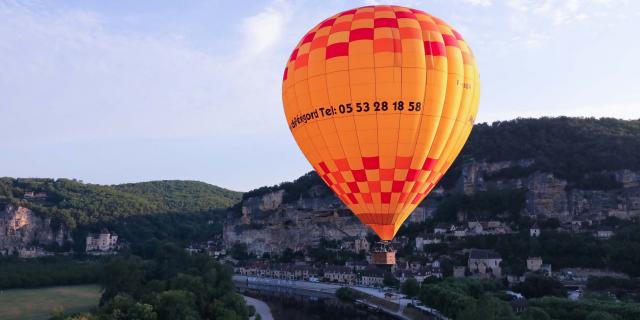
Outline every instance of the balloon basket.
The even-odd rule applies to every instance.
[[[392,247],[390,241],[380,241],[375,244],[373,249],[371,251],[371,258],[372,264],[381,266],[388,265],[395,265],[396,261],[395,256],[396,252]]]

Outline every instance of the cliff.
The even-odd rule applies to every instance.
[[[51,223],[51,219],[41,217],[37,215],[31,210],[27,208],[8,204],[0,212],[0,254],[4,255],[8,254],[12,254],[23,248],[34,246],[48,246],[55,243],[61,246],[66,242],[71,240],[70,232],[63,226],[54,229]]]
[[[477,125],[462,153],[444,178],[419,207],[422,216],[453,221],[463,221],[469,219],[496,219],[511,223],[524,216],[540,220],[554,218],[565,224],[575,221],[597,222],[608,217],[627,219],[640,215],[640,121],[627,121],[611,119],[562,118],[525,119]],[[240,212],[230,217],[224,232],[224,238],[227,243],[240,242],[247,244],[249,251],[256,253],[283,250],[288,247],[298,249],[317,243],[323,238],[339,240],[369,232],[332,193],[313,172],[297,180],[272,187],[264,187],[245,193]]]

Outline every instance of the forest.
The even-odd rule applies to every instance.
[[[92,313],[75,315],[61,315],[51,319],[56,320],[96,320],[127,319],[150,320],[178,320],[215,319],[242,320],[247,319],[253,312],[246,305],[242,297],[236,293],[231,279],[232,271],[230,267],[220,264],[205,254],[190,255],[180,247],[168,242],[159,242],[151,246],[148,251],[133,252],[129,255],[119,255],[111,258],[101,266],[99,282],[102,287],[102,295],[99,306]]]
[[[0,178],[0,203],[11,203],[27,207],[38,213],[51,218],[56,223],[62,223],[70,229],[80,226],[94,224],[139,215],[175,213],[190,213],[205,212],[230,207],[240,201],[241,193],[196,181],[158,181],[108,186],[84,183],[78,180],[62,179]],[[25,192],[42,192],[47,194],[46,199],[24,199]]]
[[[426,282],[422,284],[419,293],[419,297],[422,303],[434,307],[450,318],[460,320],[474,320],[478,319],[489,320],[615,320],[640,319],[640,308],[638,304],[619,301],[618,302],[584,299],[573,301],[563,297],[553,296],[555,291],[541,292],[545,297],[539,298],[527,299],[528,307],[523,313],[517,314],[513,311],[510,305],[513,301],[513,297],[505,293],[505,287],[500,283],[493,280],[461,279],[450,278],[442,281]]]
[[[545,118],[530,118],[476,124],[461,153],[440,183],[446,189],[452,188],[461,174],[461,163],[472,160],[496,162],[518,160],[533,160],[533,165],[525,167],[511,167],[486,176],[486,180],[524,177],[536,171],[550,172],[570,182],[570,186],[586,189],[612,189],[620,186],[607,171],[625,169],[640,170],[640,120],[622,120],[607,118],[573,118],[567,117]],[[243,198],[258,196],[281,189],[285,190],[285,202],[297,200],[301,196],[307,196],[308,187],[315,185],[325,186],[318,175],[312,171],[291,182],[283,182],[277,185],[258,188],[244,193]]]

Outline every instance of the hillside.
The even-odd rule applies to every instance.
[[[631,120],[557,117],[559,118],[520,119],[495,122],[491,124],[481,123],[476,125],[460,155],[439,185],[447,189],[453,188],[460,177],[462,167],[472,161],[492,163],[527,160],[525,164],[507,166],[483,177],[485,180],[512,179],[527,176],[537,171],[553,173],[556,177],[568,180],[577,187],[592,189],[611,189],[619,186],[608,172],[625,169],[635,171],[640,169],[640,120]],[[314,172],[310,172],[292,182],[283,182],[278,185],[258,188],[245,193],[243,198],[263,195],[281,189],[285,190],[285,202],[296,199],[312,186],[323,182]]]
[[[476,125],[468,142],[456,162],[438,185],[409,219],[418,223],[431,216],[435,221],[462,222],[468,220],[500,220],[515,228],[535,220],[542,222],[551,220],[568,227],[575,223],[595,226],[608,218],[629,219],[640,216],[640,122],[610,119],[560,118],[523,119]],[[227,242],[240,241],[246,243],[249,249],[259,253],[266,250],[277,250],[288,245],[297,248],[316,243],[323,237],[338,240],[367,231],[327,188],[315,172],[310,172],[292,182],[256,189],[243,194],[242,204],[237,206],[238,217],[225,230],[225,238]]]
[[[483,123],[475,126],[457,164],[468,159],[493,162],[531,159],[535,161],[535,168],[575,182],[581,181],[587,174],[604,170],[618,170],[625,169],[640,170],[640,120],[622,120],[605,118],[599,119],[558,117],[560,118],[519,119],[488,124]]]
[[[79,225],[85,225],[136,215],[162,213],[202,212],[217,209],[223,209],[233,205],[241,199],[241,193],[196,181],[157,181],[109,186],[83,183],[79,181],[66,179],[26,179],[0,178],[0,203],[11,203],[29,208],[37,213],[51,218],[54,222],[63,223],[71,229]],[[42,193],[47,197],[25,197],[28,192]]]

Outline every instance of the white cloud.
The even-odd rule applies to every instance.
[[[273,110],[279,111],[280,65],[266,62],[268,58],[242,59],[249,56],[229,54],[242,51],[242,44],[230,44],[229,50],[215,54],[192,46],[181,34],[160,35],[131,31],[122,31],[110,29],[114,19],[91,11],[77,11],[52,10],[31,4],[0,3],[0,110],[3,121],[0,132],[18,142],[38,140],[51,142],[132,139],[180,138],[270,131],[282,122],[282,117]],[[244,21],[242,30],[253,35],[255,47],[253,53],[266,52],[282,35],[283,19],[273,6]],[[255,82],[249,94],[248,81]]]
[[[518,12],[536,16],[550,20],[556,25],[566,24],[578,21],[585,20],[591,16],[603,16],[607,10],[619,10],[620,6],[628,4],[627,0],[531,0],[505,0],[505,5],[509,8]]]
[[[462,0],[462,2],[470,4],[476,6],[487,7],[492,5],[493,4],[493,0]]]
[[[242,26],[245,40],[243,51],[253,56],[262,53],[275,45],[282,37],[286,22],[289,20],[289,4],[284,1],[275,1],[274,3],[266,7],[261,11],[254,15],[244,19]]]

